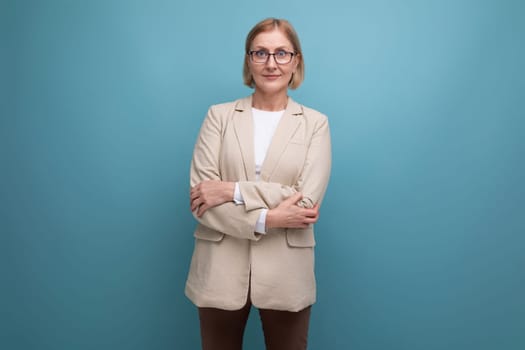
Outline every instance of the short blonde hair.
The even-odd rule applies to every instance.
[[[304,62],[300,42],[297,34],[290,22],[284,19],[268,18],[259,22],[251,29],[246,38],[245,47],[245,57],[243,69],[243,78],[244,84],[250,87],[255,87],[255,83],[249,69],[249,55],[248,53],[255,38],[259,33],[270,31],[274,29],[278,29],[283,32],[292,45],[296,56],[295,58],[298,62],[295,73],[293,74],[288,86],[292,89],[298,88],[304,80]]]

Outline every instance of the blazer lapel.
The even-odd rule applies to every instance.
[[[254,129],[253,118],[251,108],[252,101],[251,96],[249,96],[238,101],[235,106],[235,110],[233,120],[235,132],[243,160],[246,179],[249,181],[255,181],[255,163],[254,140]]]
[[[301,106],[289,97],[288,100],[287,107],[278,125],[274,134],[261,169],[261,179],[267,181],[271,176],[276,167],[281,156],[299,126],[302,118],[298,117],[303,115]]]

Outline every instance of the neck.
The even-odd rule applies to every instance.
[[[278,93],[272,94],[264,93],[256,90],[252,97],[252,107],[258,109],[268,111],[280,111],[285,109],[288,101],[288,97],[286,91]]]

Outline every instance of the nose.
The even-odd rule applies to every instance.
[[[267,59],[266,63],[266,67],[274,69],[277,67],[277,64],[275,60],[275,57],[276,56],[272,55]]]

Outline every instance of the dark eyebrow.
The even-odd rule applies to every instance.
[[[262,46],[257,46],[253,49],[257,51],[258,50],[262,50],[271,51],[267,48]],[[285,51],[289,51],[286,47],[284,46],[280,46],[282,47],[278,47],[274,50],[277,51],[281,51],[279,50]],[[291,51],[294,51],[292,50],[294,49],[290,50]]]

